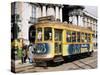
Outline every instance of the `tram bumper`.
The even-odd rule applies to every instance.
[[[34,55],[33,60],[36,62],[49,61],[53,59],[53,57],[48,55]]]

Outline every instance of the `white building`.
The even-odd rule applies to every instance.
[[[84,11],[84,18],[83,19],[84,27],[91,27],[92,29],[92,30],[96,32],[97,28],[97,17],[96,17],[92,15],[86,11]]]
[[[73,23],[71,24],[83,27],[91,27],[93,31],[97,33],[97,18],[85,11],[84,12],[84,7],[82,6],[70,5],[64,6],[66,5],[56,4],[48,4],[38,3],[22,2],[14,2],[13,4],[12,2],[11,9],[11,15],[16,17],[14,17],[16,23],[18,24],[20,31],[18,33],[18,37],[16,38],[23,38],[25,41],[25,43],[29,42],[29,30],[30,26],[37,22],[39,20],[36,20],[40,17],[47,16],[51,16],[52,14],[55,18],[55,20],[57,20],[61,22],[66,21],[69,23]],[[14,25],[12,21],[12,26]],[[97,35],[98,34],[94,35],[97,36]]]
[[[80,6],[76,6],[72,5],[74,6],[68,6],[69,12],[68,16],[69,14],[69,23],[73,23],[71,24],[83,27],[88,27],[92,29],[95,33],[94,38],[95,46],[97,43],[97,17],[96,17],[92,15],[83,9],[86,7]]]
[[[18,33],[18,38],[22,38],[26,41],[24,42],[27,43],[29,39],[29,27],[35,23],[36,23],[38,18],[41,17],[45,16],[49,16],[53,15],[55,18],[55,20],[58,20],[62,22],[62,5],[58,4],[60,5],[56,4],[45,4],[41,3],[43,4],[38,3],[34,3],[24,2],[14,2],[13,4],[12,2],[11,8],[12,12],[11,10],[11,15],[13,16],[18,15],[20,20],[21,20],[21,22],[17,22],[18,25],[21,31]]]
[[[73,5],[68,7],[69,9],[69,15],[68,13],[69,17],[69,23],[71,23],[75,25],[83,27],[84,26],[83,23],[83,11],[84,7],[82,6],[76,6]]]
[[[94,40],[93,40],[95,44],[95,47],[97,47],[97,17],[96,17],[92,15],[86,11],[84,11],[84,15],[83,22],[84,27],[90,27],[95,34],[94,36]]]

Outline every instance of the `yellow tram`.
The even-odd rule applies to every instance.
[[[63,61],[63,57],[66,56],[74,55],[76,54],[87,53],[91,54],[93,51],[93,43],[92,41],[93,37],[92,37],[94,33],[92,31],[90,28],[79,27],[79,26],[74,25],[66,23],[63,23],[55,21],[40,21],[42,22],[38,22],[35,26],[34,24],[33,28],[35,27],[36,34],[35,39],[34,49],[33,53],[34,51],[34,56],[33,58],[36,62],[41,61],[47,61],[52,60],[56,62]]]

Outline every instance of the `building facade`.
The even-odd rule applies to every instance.
[[[11,21],[12,27],[12,38],[23,38],[26,45],[27,44],[29,43],[29,30],[30,26],[36,24],[34,23],[38,22],[38,18],[41,17],[47,16],[51,16],[51,15],[55,17],[55,20],[62,22],[66,22],[65,21],[69,23],[73,23],[71,24],[83,27],[91,27],[94,32],[96,33],[95,36],[95,43],[97,40],[96,41],[97,33],[97,18],[85,11],[84,10],[85,7],[81,6],[68,5],[54,4],[37,3],[24,2],[15,2],[11,4],[11,13],[12,21],[11,19],[12,23]]]
[[[95,35],[93,35],[94,39],[93,38],[94,44],[95,46],[93,47],[97,47],[97,17],[96,17],[84,10],[86,8],[83,6],[72,5],[70,6],[71,5],[65,7],[65,11],[62,12],[68,11],[67,14],[68,15],[64,15],[67,17],[63,20],[66,21],[67,21],[67,22],[72,24],[75,25],[82,27],[91,28],[92,30],[93,32],[94,30]],[[68,18],[68,19],[67,20],[67,18]]]
[[[98,34],[97,27],[97,17],[96,17],[85,11],[84,12],[84,16],[83,21],[84,27],[88,27],[92,29],[92,31],[96,34],[93,35],[94,39],[93,40],[95,49],[96,47],[97,49],[97,32]]]
[[[17,22],[17,23],[20,30],[17,35],[16,32],[16,30],[14,34],[16,34],[16,35],[14,38],[22,38],[26,41],[24,42],[27,43],[29,42],[29,27],[35,23],[37,22],[39,17],[50,16],[51,16],[51,15],[55,17],[55,20],[60,20],[58,21],[62,22],[62,5],[58,4],[45,4],[41,3],[43,4],[39,3],[35,3],[23,2],[14,2],[13,4],[12,2],[11,9],[11,13],[12,17],[15,16],[19,16],[17,17],[19,18],[15,17],[11,19],[15,19],[16,22],[17,18],[18,20],[22,20]],[[12,22],[12,28],[14,23],[14,22]],[[13,38],[13,36],[11,37]]]

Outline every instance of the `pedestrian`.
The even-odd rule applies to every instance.
[[[22,39],[20,39],[22,38],[18,39],[18,50],[17,51],[18,59],[21,59],[22,55]]]
[[[31,42],[28,48],[29,49],[28,52],[28,58],[30,63],[33,63],[33,44]]]
[[[27,46],[25,45],[23,46],[22,55],[22,63],[26,63],[27,55]]]

